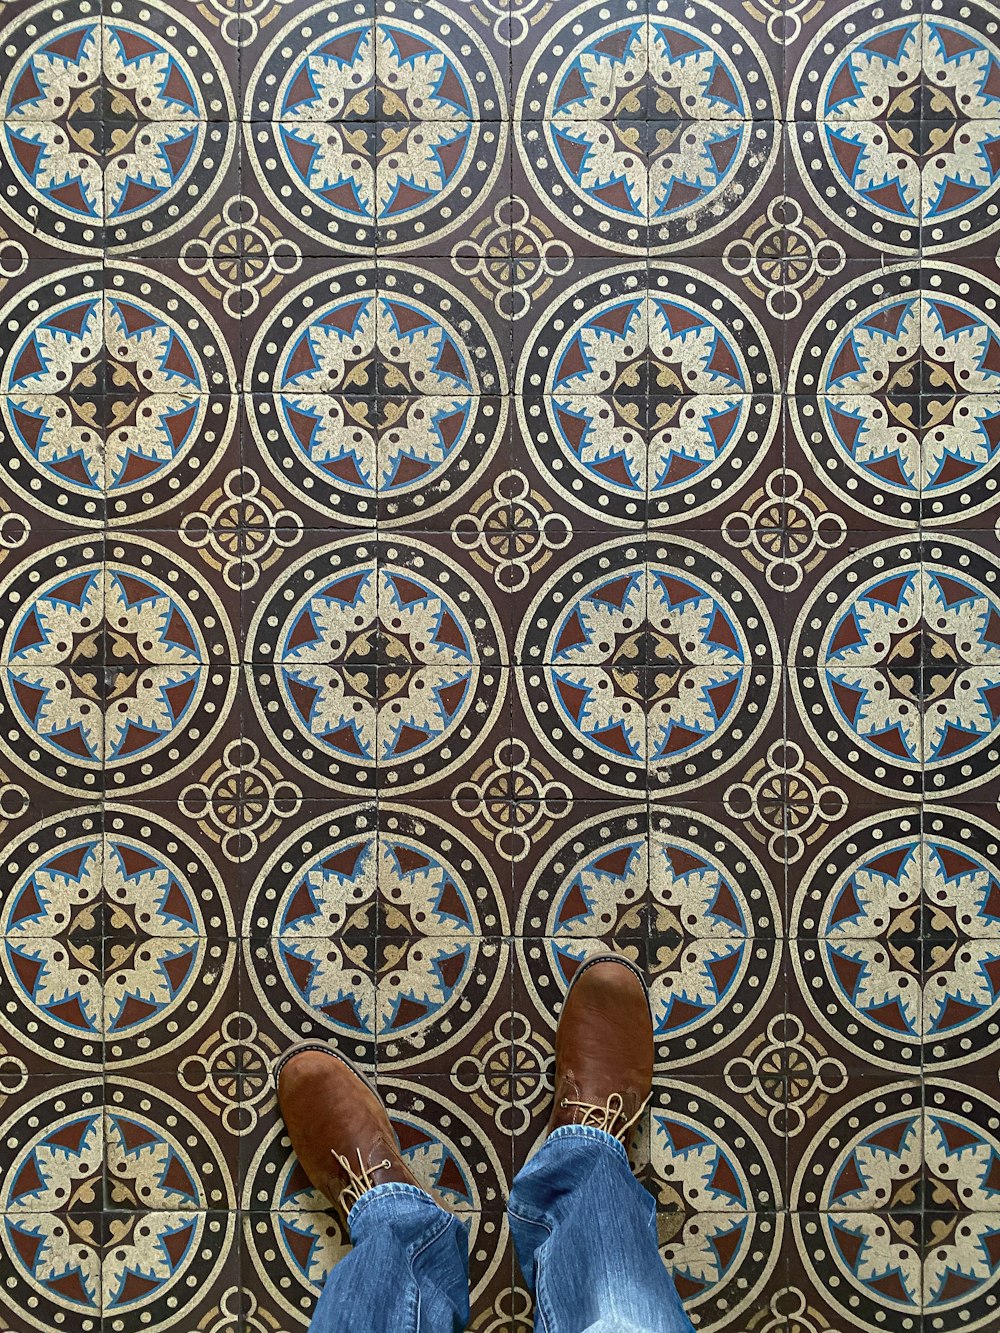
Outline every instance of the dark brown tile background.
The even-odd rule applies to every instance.
[[[3,1330],[278,1332],[302,1327],[347,1237],[290,1157],[270,1085],[274,1058],[299,1036],[333,1039],[377,1080],[415,1172],[469,1219],[476,1333],[526,1333],[532,1318],[502,1211],[513,1176],[544,1132],[560,996],[582,957],[612,942],[649,970],[657,1031],[656,1096],[632,1154],[658,1204],[661,1248],[697,1329],[716,1333],[947,1332],[995,1327],[1000,1269],[1000,600],[997,543],[1000,430],[1000,66],[996,10],[983,0],[877,4],[494,0],[413,6],[398,0],[13,3],[0,7],[0,834],[3,852],[0,1108]]]

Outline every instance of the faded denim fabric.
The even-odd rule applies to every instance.
[[[507,1209],[518,1259],[535,1301],[535,1333],[694,1333],[657,1248],[655,1202],[633,1175],[623,1146],[609,1134],[591,1127],[567,1126],[556,1130],[516,1177]],[[360,1199],[347,1218],[354,1248],[333,1270],[316,1307],[309,1333],[462,1333],[469,1317],[467,1232],[461,1222],[411,1185],[377,1185]]]

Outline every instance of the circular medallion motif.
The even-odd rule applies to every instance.
[[[943,795],[969,790],[995,769],[1000,728],[1000,594],[996,562],[987,552],[961,540],[926,537],[916,541],[895,540],[870,547],[842,562],[820,583],[795,624],[789,651],[792,691],[802,719],[821,750],[865,784],[881,791],[921,791]]]
[[[0,1183],[0,1201],[8,1262],[5,1295],[28,1327],[46,1330],[66,1326],[92,1331],[120,1317],[166,1328],[183,1318],[184,1311],[212,1281],[232,1243],[234,1216],[221,1211],[236,1204],[220,1150],[187,1109],[150,1087],[109,1080],[105,1105],[100,1086],[91,1082],[63,1084],[28,1101],[0,1127],[3,1142],[19,1144]],[[180,1121],[187,1135],[163,1128]],[[106,1184],[111,1211],[102,1215]],[[191,1147],[193,1130],[198,1140],[198,1154]],[[193,1266],[197,1265],[197,1282],[190,1281]],[[131,1110],[131,1102],[140,1102],[143,1110]]]
[[[611,542],[590,551],[555,574],[539,592],[518,634],[516,657],[522,697],[531,711],[541,739],[555,756],[594,785],[611,792],[643,791],[648,780],[673,791],[690,789],[710,774],[717,777],[739,759],[770,716],[777,694],[777,645],[766,609],[728,563],[704,550],[693,556],[688,545],[667,539]]]
[[[455,288],[437,277],[401,264],[382,270],[361,263],[337,269],[292,291],[258,335],[250,351],[253,431],[264,457],[276,476],[315,508],[344,522],[362,525],[403,523],[451,501],[472,483],[492,457],[506,421],[508,386],[501,347]]]
[[[281,1124],[272,1130],[252,1159],[243,1187],[244,1242],[270,1296],[285,1311],[306,1320],[330,1270],[350,1247],[345,1227],[325,1196],[313,1188],[293,1155]],[[390,1077],[378,1081],[403,1159],[420,1183],[468,1225],[470,1255],[488,1248],[485,1263],[476,1266],[471,1284],[473,1301],[485,1288],[501,1263],[503,1232],[493,1230],[485,1209],[502,1207],[504,1170],[495,1150],[461,1108],[435,1088],[432,1098],[422,1086]],[[295,1279],[294,1287],[270,1279],[275,1271],[287,1272]]]
[[[199,303],[151,269],[122,263],[107,272],[96,262],[50,275],[28,286],[0,312],[8,336],[0,360],[0,454],[3,477],[22,497],[60,519],[96,526],[107,520],[123,524],[150,517],[176,504],[215,464],[231,436],[237,411],[233,362],[220,329]]]
[[[963,519],[996,504],[1000,453],[1000,366],[995,355],[1000,339],[995,288],[967,270],[941,263],[921,267],[894,267],[849,283],[819,310],[804,335],[792,366],[788,401],[796,433],[818,473],[849,505],[883,521],[912,528],[919,519],[934,524]]]
[[[793,910],[793,935],[801,944],[793,956],[800,989],[821,1022],[834,1027],[840,1040],[857,1051],[859,1059],[891,1068],[963,1064],[994,1049],[1000,1040],[1000,878],[997,831],[973,816],[935,807],[922,824],[918,810],[871,819],[846,831],[819,856],[804,877]]]
[[[170,235],[199,212],[228,168],[236,135],[236,110],[226,75],[217,54],[177,12],[161,3],[154,19],[145,11],[141,22],[125,17],[121,0],[115,0],[104,11],[84,0],[69,17],[59,4],[46,0],[13,20],[0,35],[8,73],[0,89],[0,146],[9,183],[0,195],[0,204],[23,228],[73,252],[100,252],[106,248],[132,250]]]
[[[384,1068],[408,1062],[421,1050],[437,1053],[453,1047],[488,1006],[507,970],[507,950],[483,939],[508,934],[506,909],[498,882],[476,852],[451,825],[415,815],[403,807],[380,802],[377,819],[373,806],[354,806],[331,818],[314,819],[276,851],[258,878],[245,912],[249,973],[258,998],[288,1037],[335,1039],[346,1052]],[[466,992],[476,977],[474,1006]]]
[[[0,1021],[45,1058],[68,1064],[97,1067],[110,1057],[120,1066],[169,1051],[207,1019],[224,990],[235,959],[228,899],[213,867],[199,855],[188,837],[158,817],[153,824],[128,807],[108,806],[102,818],[85,811],[38,823],[6,850],[9,886],[0,923],[8,999],[0,1009]]]
[[[713,820],[662,808],[646,811],[627,808],[575,825],[543,859],[529,881],[520,910],[517,937],[541,938],[544,964],[539,968],[536,953],[523,953],[522,974],[544,1022],[552,1025],[554,1006],[597,939],[620,941],[619,948],[639,936],[649,936],[649,985],[659,1068],[687,1064],[734,1040],[772,990],[778,964],[777,942],[752,937],[772,930],[779,913],[772,887],[754,854]]]
[[[622,525],[668,524],[717,506],[759,459],[778,425],[778,368],[764,331],[745,304],[691,270],[675,265],[668,268],[622,267],[582,280],[550,308],[524,351],[518,375],[518,407],[524,437],[537,467],[579,507]]]
[[[751,205],[778,153],[778,95],[770,68],[749,31],[717,6],[698,0],[677,11],[643,16],[621,16],[608,23],[589,3],[574,8],[554,24],[529,61],[520,86],[516,109],[521,159],[536,189],[575,235],[600,242],[610,248],[663,253],[713,235]]]
[[[226,717],[235,686],[235,642],[225,614],[199,575],[178,557],[146,540],[138,543],[112,541],[104,550],[82,541],[52,548],[14,570],[0,587],[0,645],[2,672],[3,749],[55,788],[78,796],[81,790],[97,790],[102,776],[111,789],[142,791],[160,780],[163,774],[196,759]]]
[[[855,1099],[820,1129],[804,1155],[793,1181],[791,1205],[798,1251],[816,1287],[845,1316],[868,1327],[920,1328],[922,1310],[934,1310],[934,1327],[946,1330],[991,1328],[995,1324],[1000,1256],[998,1212],[1000,1205],[1000,1154],[994,1134],[1000,1119],[1000,1105],[976,1090],[938,1080],[927,1080],[922,1108],[920,1090],[909,1084],[890,1085]]]
[[[943,253],[974,235],[985,238],[1000,226],[997,186],[1000,175],[1000,93],[997,46],[988,35],[996,32],[996,10],[974,0],[954,15],[903,13],[886,18],[886,7],[877,0],[865,0],[833,14],[808,45],[793,77],[789,99],[792,150],[799,173],[823,214],[833,213],[846,230],[866,243],[895,254]]]
[[[488,50],[454,10],[421,9],[418,15],[389,3],[375,20],[356,18],[350,5],[319,6],[305,11],[276,35],[252,76],[246,99],[257,124],[247,140],[254,171],[269,200],[298,227],[341,252],[397,251],[449,235],[492,186],[505,158],[507,129],[504,84]]]
[[[735,1316],[752,1304],[777,1265],[783,1232],[782,1195],[779,1173],[755,1130],[727,1104],[693,1084],[673,1082],[656,1092],[650,1110],[650,1164],[655,1178],[649,1183],[659,1205],[660,1248],[687,1311],[698,1312],[699,1327],[708,1328]]]
[[[431,773],[437,780],[469,760],[478,740],[487,737],[501,709],[505,686],[501,665],[506,652],[502,630],[492,605],[464,571],[446,564],[433,549],[408,537],[405,550],[386,540],[341,542],[319,549],[297,563],[259,608],[246,636],[250,661],[265,664],[251,672],[250,688],[260,720],[291,763],[316,777],[321,784],[356,796],[359,790],[391,785],[398,791],[419,787]]]

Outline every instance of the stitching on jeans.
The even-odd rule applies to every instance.
[[[414,1288],[414,1298],[412,1308],[412,1314],[410,1326],[412,1333],[419,1333],[421,1296],[419,1285],[411,1272],[411,1278]]]
[[[535,1299],[537,1312],[541,1320],[545,1333],[554,1333],[554,1326],[550,1322],[547,1311],[542,1299],[542,1276],[541,1251],[552,1239],[552,1228],[547,1228],[549,1234],[546,1240],[539,1249],[536,1265]]]
[[[618,1158],[628,1163],[628,1153],[624,1146],[613,1136],[595,1127],[574,1124],[558,1127],[546,1142],[560,1142],[578,1140],[583,1140],[596,1143],[610,1151]]]
[[[434,1204],[434,1200],[426,1192],[419,1187],[397,1182],[390,1182],[381,1185],[377,1185],[371,1190],[365,1192],[349,1211],[348,1216],[349,1226],[352,1218],[356,1220],[364,1210],[376,1204],[383,1198],[418,1197],[425,1199]]]
[[[434,1233],[416,1250],[408,1258],[408,1264],[416,1295],[414,1314],[415,1316],[411,1326],[413,1333],[419,1333],[421,1296],[419,1282],[414,1271],[414,1261],[418,1259],[420,1255],[438,1240],[456,1219],[447,1214],[443,1222]]]
[[[551,1240],[554,1227],[546,1221],[528,1217],[514,1209],[508,1201],[507,1210],[510,1215],[528,1225],[542,1227],[547,1233],[546,1238],[536,1252],[536,1254]],[[540,1278],[541,1272],[540,1262],[536,1260],[535,1303],[537,1312],[542,1322],[544,1333],[554,1333],[553,1327],[550,1323],[538,1295],[541,1284]]]

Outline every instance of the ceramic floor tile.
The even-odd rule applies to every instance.
[[[509,192],[508,50],[475,13],[464,19],[428,11],[415,31],[387,5],[375,16],[370,5],[333,10],[322,33],[316,32],[304,7],[267,40],[263,34],[249,43],[244,113],[251,122],[247,177],[251,196],[286,218],[307,253],[325,255],[379,249],[447,254],[450,237],[480,211],[493,187],[501,196]],[[439,62],[429,79],[427,61]]]
[[[791,1215],[785,1241],[788,1284],[776,1306],[794,1318],[806,1317],[836,1327],[835,1321],[892,1318],[895,1326],[907,1333],[919,1333],[928,1326],[922,1318],[922,1283],[918,1270],[922,1253],[912,1242],[921,1231],[919,1214],[900,1215],[871,1213],[859,1216],[803,1211]]]
[[[210,1320],[242,1308],[238,1299],[240,1276],[240,1240],[237,1214],[213,1212],[179,1220],[177,1214],[150,1212],[138,1219],[109,1213],[102,1273],[105,1288],[102,1330],[108,1333],[125,1333],[136,1317],[161,1322],[181,1299],[178,1289],[188,1295],[192,1316]],[[147,1254],[150,1243],[169,1256],[152,1280]]]
[[[303,1330],[348,1233],[295,1161],[277,1108],[272,1069],[295,1039],[330,1041],[377,1081],[412,1169],[468,1221],[475,1333],[528,1333],[533,1315],[503,1212],[514,1174],[541,1141],[551,1105],[556,1023],[568,985],[587,956],[613,946],[647,971],[655,1034],[654,1103],[629,1142],[637,1172],[657,1200],[659,1247],[697,1328],[716,1333],[891,1327],[914,1333],[990,1326],[999,1256],[1000,596],[996,554],[1000,340],[996,263],[1000,49],[986,0],[747,10],[670,0],[348,2],[147,7],[136,0],[15,1],[3,9],[8,75],[0,108],[0,527],[0,1222],[4,1328]]]
[[[9,1325],[15,1328],[22,1302],[29,1301],[34,1312],[54,1322],[63,1313],[66,1302],[71,1301],[82,1333],[98,1333],[102,1326],[102,1245],[106,1214],[81,1210],[72,1214],[59,1212],[43,1215],[13,1211],[2,1214],[2,1226],[5,1250],[10,1257],[9,1279],[0,1309]]]

